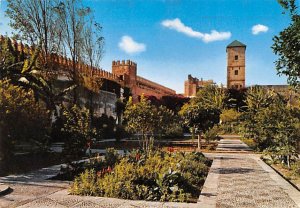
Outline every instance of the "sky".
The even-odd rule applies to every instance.
[[[247,45],[246,54],[246,85],[263,84],[286,84],[286,77],[277,75],[274,62],[277,58],[272,51],[271,47],[273,43],[272,38],[289,25],[290,21],[287,14],[282,14],[283,10],[276,0],[82,0],[85,4],[94,10],[96,19],[103,27],[102,34],[105,39],[105,52],[100,66],[107,71],[111,71],[111,64],[113,60],[131,60],[137,63],[138,75],[173,89],[178,93],[184,93],[184,82],[190,73],[195,78],[212,79],[218,84],[226,84],[226,46],[234,40],[238,40]],[[9,20],[4,15],[6,4],[5,0],[0,0],[0,34],[12,32],[8,25]]]

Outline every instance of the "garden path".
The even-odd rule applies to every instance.
[[[245,144],[237,138],[229,137],[221,140],[217,148],[220,153],[209,154],[207,155],[214,158],[213,163],[201,194],[199,198],[199,202],[203,207],[212,208],[232,208],[237,207],[250,208],[289,208],[300,207],[300,192],[296,189],[271,168],[260,159],[260,155],[253,154],[247,145]]]
[[[300,192],[292,186],[259,158],[259,155],[253,154],[247,146],[237,138],[230,137],[220,141],[218,148],[218,153],[207,153],[207,156],[214,158],[212,166],[197,204],[152,202],[124,200],[100,197],[85,197],[68,195],[67,187],[70,185],[66,183],[44,180],[59,171],[59,166],[55,166],[24,175],[4,177],[0,178],[1,182],[11,187],[11,193],[0,197],[0,207],[21,207],[25,208],[62,207],[135,207],[191,207],[218,208],[241,207],[262,207],[275,208],[300,207]]]

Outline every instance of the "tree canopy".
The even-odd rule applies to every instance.
[[[289,84],[296,86],[300,86],[300,52],[299,54],[300,48],[300,16],[298,12],[298,8],[295,0],[279,0],[279,2],[286,12],[287,11],[289,13],[291,20],[289,26],[282,31],[278,35],[273,38],[274,44],[273,42],[272,48],[275,54],[280,57],[275,61],[277,71],[279,75],[286,75],[288,79]]]

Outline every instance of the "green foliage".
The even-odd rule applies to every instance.
[[[221,111],[223,109],[225,100],[227,96],[223,88],[220,89],[215,86],[207,86],[198,92],[196,97],[190,100],[190,102],[184,105],[179,113],[183,119],[186,126],[192,129],[193,136],[196,131],[205,132],[211,128],[219,122]]]
[[[22,88],[11,84],[10,80],[2,80],[0,83],[0,122],[1,144],[2,154],[0,157],[5,157],[12,152],[13,147],[12,145],[23,141],[29,142],[36,146],[37,144],[41,149],[47,144],[50,127],[49,113],[41,102],[38,102],[35,100],[33,91],[29,90],[25,90]]]
[[[211,141],[216,140],[218,137],[219,129],[217,125],[214,126],[210,129],[205,132],[204,131],[203,137],[206,141],[208,143]]]
[[[193,99],[195,103],[200,103],[202,104],[204,108],[215,109],[217,109],[221,111],[225,106],[225,101],[228,95],[226,93],[224,88],[220,88],[217,86],[213,85],[209,85],[198,91],[196,97]]]
[[[97,178],[97,177],[96,173],[94,169],[86,169],[85,172],[81,173],[79,177],[75,178],[75,180],[72,186],[72,189],[70,190],[72,194],[89,196],[93,196],[98,191],[97,182],[96,184]]]
[[[290,25],[282,31],[280,32],[278,36],[274,36],[273,40],[274,42],[272,48],[274,53],[279,56],[278,60],[275,63],[278,74],[282,74],[287,76],[288,81],[291,85],[300,86],[300,69],[299,64],[300,56],[299,52],[300,48],[300,38],[299,34],[300,28],[300,16],[298,12],[297,1],[295,0],[279,0],[279,2],[284,9],[288,11],[289,15],[290,15],[291,21]]]
[[[250,90],[247,97],[248,111],[244,113],[244,135],[246,139],[253,139],[257,145],[258,150],[269,152],[282,158],[282,161],[289,165],[291,156],[295,154],[298,141],[299,143],[300,133],[299,128],[300,122],[299,109],[289,106],[283,97],[269,90],[265,91],[262,89],[256,88],[255,90]]]
[[[126,129],[129,131],[133,133],[140,133],[144,136],[143,137],[147,134],[154,134],[157,124],[157,110],[155,106],[151,105],[149,101],[143,96],[142,96],[139,103],[133,104],[132,99],[128,101],[124,115],[124,118],[126,122]]]
[[[116,150],[113,148],[109,148],[107,149],[106,150],[105,157],[106,165],[111,167],[115,166],[116,163],[120,161],[120,157],[117,151],[118,150]]]
[[[61,131],[65,139],[65,145],[64,150],[66,154],[71,155],[82,155],[87,147],[87,143],[91,138],[95,132],[94,129],[90,129],[90,118],[88,110],[84,108],[79,108],[78,106],[74,105],[70,107],[65,107],[61,106],[62,110],[61,111],[62,113],[63,127]]]
[[[116,124],[115,120],[113,117],[109,117],[105,114],[102,114],[101,117],[93,117],[92,120],[92,127],[95,128],[98,133],[96,138],[99,140],[103,139],[114,138],[115,138]]]
[[[220,114],[219,110],[214,108],[204,108],[203,106],[195,104],[190,103],[187,105],[183,106],[182,110],[180,113],[183,118],[185,122],[185,125],[189,127],[194,128],[199,131],[204,131],[204,132],[213,127],[215,124],[219,122],[219,118]]]
[[[200,153],[175,153],[171,154],[160,151],[155,151],[148,155],[140,151],[133,151],[122,159],[112,170],[103,175],[99,174],[95,180],[96,173],[93,169],[86,172],[76,179],[70,190],[72,194],[101,196],[128,199],[143,200],[166,201],[177,201],[182,202],[191,201],[198,198],[202,186],[205,178],[208,172],[208,166],[211,163]]]
[[[234,109],[224,109],[222,112],[221,116],[220,114],[220,118],[223,124],[224,123],[236,122],[239,118],[241,114],[242,113],[240,113]]]
[[[239,128],[240,124],[239,120],[242,114],[243,113],[241,113],[237,111],[233,108],[229,109],[225,109],[223,110],[221,115],[220,116],[221,123],[220,128],[220,130],[224,131],[221,133],[239,133]]]
[[[165,134],[172,128],[180,125],[179,118],[175,115],[173,111],[170,110],[163,106],[157,107],[151,104],[149,100],[148,100],[142,95],[139,103],[133,104],[132,99],[129,100],[126,106],[126,109],[124,113],[124,118],[126,126],[126,130],[132,133],[138,134],[142,134],[143,146],[144,149],[149,149],[149,136],[153,137],[155,135],[161,136]]]

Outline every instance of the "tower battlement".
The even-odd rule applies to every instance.
[[[112,61],[112,66],[136,66],[138,65],[134,62],[130,60],[125,60],[127,61],[123,60],[121,61],[119,60],[115,61]]]

